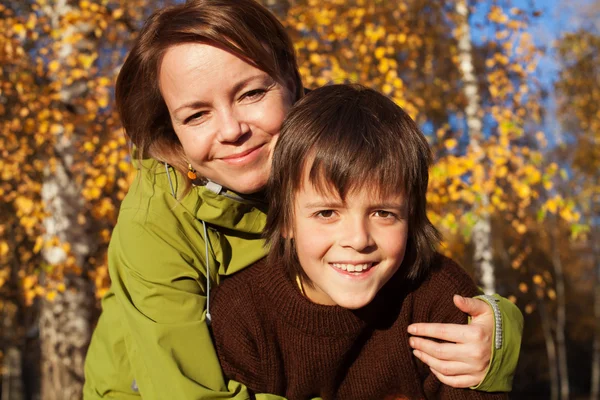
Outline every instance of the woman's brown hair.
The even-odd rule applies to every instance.
[[[293,242],[286,233],[293,230],[295,196],[306,178],[317,189],[327,193],[334,189],[343,201],[353,190],[368,190],[383,197],[390,195],[403,194],[408,201],[408,224],[409,234],[402,272],[409,279],[416,279],[426,272],[432,262],[439,239],[439,234],[426,215],[426,194],[428,183],[428,169],[432,160],[431,152],[426,139],[416,124],[405,111],[382,94],[359,85],[332,85],[317,89],[307,94],[294,105],[285,120],[274,152],[271,173],[267,187],[269,203],[269,210],[264,234],[270,246],[269,261],[272,265],[285,265],[292,278],[299,275],[309,285],[309,280],[299,264]]]
[[[185,174],[187,163],[183,149],[173,129],[169,113],[159,87],[159,70],[164,54],[170,47],[187,43],[201,43],[214,45],[228,51],[268,74],[289,88],[294,84],[295,100],[301,97],[303,91],[292,42],[279,21],[265,8],[253,0],[193,0],[183,4],[159,9],[151,15],[140,32],[119,74],[116,85],[116,105],[125,131],[135,147],[140,158],[152,157],[162,162],[166,162]]]

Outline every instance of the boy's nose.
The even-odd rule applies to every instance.
[[[340,245],[344,247],[350,247],[357,251],[361,251],[374,245],[373,238],[370,231],[369,222],[361,219],[352,219],[342,228]]]

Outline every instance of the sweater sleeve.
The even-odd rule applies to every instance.
[[[467,297],[476,295],[478,290],[474,282],[464,270],[450,259],[441,257],[441,267],[432,273],[431,277],[424,283],[415,300],[415,317],[422,322],[455,323],[467,323],[467,316],[454,306],[452,298],[455,293]],[[508,398],[505,393],[491,393],[467,389],[461,389],[453,388],[442,383],[431,372],[429,368],[425,368],[423,388],[427,398],[455,400],[460,399],[484,400],[489,399],[499,400]]]

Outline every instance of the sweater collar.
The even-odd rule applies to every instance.
[[[302,295],[296,284],[287,274],[283,265],[267,265],[266,261],[262,261],[253,268],[257,268],[258,279],[261,292],[273,306],[273,310],[284,320],[302,332],[309,335],[339,337],[344,336],[356,336],[368,328],[377,328],[388,319],[391,310],[386,301],[387,293],[394,289],[386,285],[369,305],[358,310],[351,310],[338,306],[327,306],[314,303]]]

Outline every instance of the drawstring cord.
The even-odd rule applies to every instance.
[[[209,241],[207,231],[206,222],[202,221],[204,231],[205,243],[205,249],[206,267],[207,271],[206,280],[206,321],[210,327],[212,318],[210,312],[210,261],[208,251],[209,253],[209,247],[208,245]]]
[[[204,220],[201,220],[203,226],[205,246],[206,275],[206,316],[205,316],[207,324],[210,326],[212,318],[210,312],[210,278],[211,276],[209,252],[209,239],[206,224]],[[165,167],[171,192],[172,196],[176,199],[176,195],[171,177],[169,171],[169,166],[167,162],[164,162]],[[209,189],[218,193],[221,189],[221,185],[214,184],[215,187],[209,187]]]

